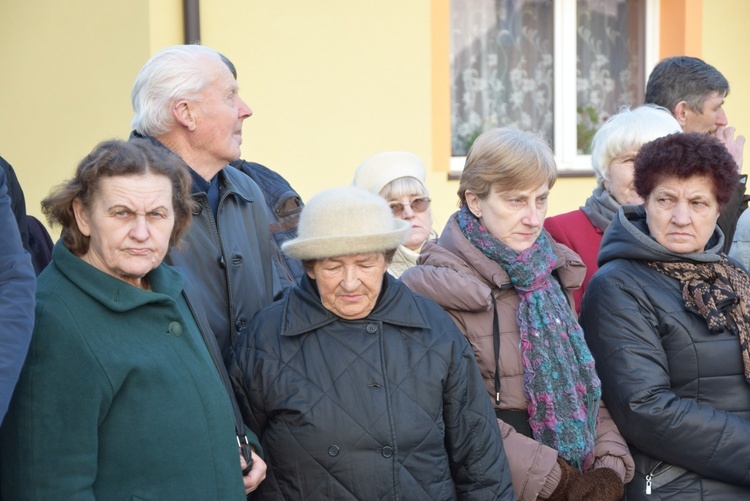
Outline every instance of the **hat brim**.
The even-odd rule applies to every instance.
[[[325,259],[340,256],[366,253],[383,252],[396,248],[406,240],[410,227],[406,221],[396,221],[402,228],[389,232],[376,234],[358,235],[341,235],[307,239],[297,238],[282,244],[282,252],[295,259],[304,260]]]

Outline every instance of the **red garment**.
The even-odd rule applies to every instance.
[[[576,312],[580,312],[581,301],[586,288],[591,278],[598,269],[597,259],[603,234],[602,230],[594,226],[582,210],[578,210],[551,217],[545,219],[544,228],[548,231],[555,241],[568,247],[579,255],[586,267],[586,273],[582,286],[572,291],[575,304]]]

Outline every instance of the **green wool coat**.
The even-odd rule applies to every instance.
[[[38,277],[36,323],[29,353],[8,413],[0,431],[0,483],[3,499],[56,499],[157,500],[184,499],[217,500],[245,500],[231,403],[182,293],[182,275],[163,264],[147,275],[154,292],[142,290],[101,272],[75,256],[60,242],[54,247],[52,264]]]

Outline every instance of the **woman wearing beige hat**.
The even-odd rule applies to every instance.
[[[377,154],[364,161],[355,172],[353,185],[380,196],[389,202],[394,217],[410,223],[410,234],[404,243],[397,248],[387,272],[398,278],[407,269],[416,265],[422,246],[428,239],[437,235],[432,229],[431,201],[428,190],[425,184],[426,168],[419,158],[412,153],[397,151],[390,151]]]
[[[390,258],[408,234],[408,224],[394,218],[384,199],[355,187],[326,190],[309,200],[301,215],[297,238],[282,245],[283,252],[303,263],[307,274],[280,300],[259,313],[235,347],[236,366],[232,376],[246,423],[258,433],[268,464],[267,476],[254,499],[302,499],[515,500],[499,430],[470,345],[436,303],[416,294],[386,272]]]

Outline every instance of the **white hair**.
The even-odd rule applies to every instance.
[[[206,58],[215,58],[221,62],[221,55],[213,49],[198,45],[177,45],[160,50],[149,59],[138,74],[131,92],[131,99],[134,115],[130,125],[134,130],[144,135],[159,136],[173,130],[175,122],[172,112],[173,104],[182,99],[196,99],[209,83],[210,74],[202,64]]]
[[[653,140],[673,133],[682,132],[681,126],[669,111],[662,107],[650,104],[646,104],[632,110],[626,107],[608,119],[595,134],[592,143],[592,165],[599,183],[609,180],[609,169],[611,161],[616,157],[624,152],[631,150],[639,150],[642,145]]]

